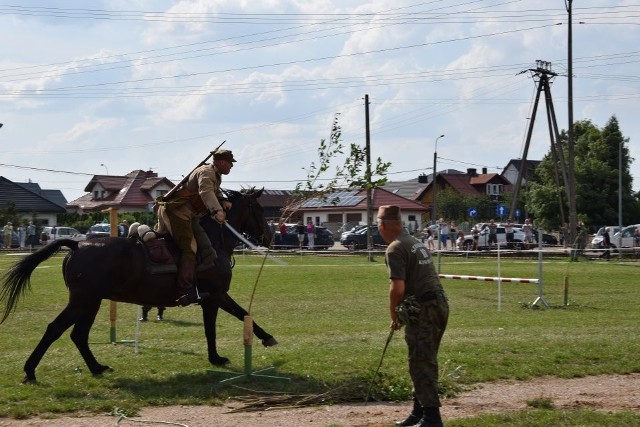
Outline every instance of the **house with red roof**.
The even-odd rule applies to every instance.
[[[325,197],[308,199],[293,208],[296,218],[302,219],[305,224],[310,218],[315,225],[335,225],[340,226],[344,225],[367,224],[367,190],[351,190],[349,191],[341,191],[330,194]],[[430,209],[419,203],[408,199],[381,188],[376,188],[371,191],[371,207],[372,223],[376,224],[376,214],[379,207],[385,205],[398,205],[401,209],[403,223],[412,230],[422,226],[422,215]]]
[[[120,213],[135,212],[151,212],[156,199],[165,194],[174,187],[174,183],[152,171],[135,170],[123,176],[103,175],[94,175],[84,190],[86,194],[77,199],[67,203],[68,209],[78,213],[91,212],[100,212],[109,208],[116,208]]]

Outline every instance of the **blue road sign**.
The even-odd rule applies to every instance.
[[[515,212],[515,216],[516,218],[520,218],[521,214],[521,213],[520,209],[516,209]]]
[[[497,210],[497,214],[501,216],[503,216],[505,215],[507,211],[507,207],[504,205],[498,205]]]
[[[468,211],[468,215],[471,217],[475,217],[477,216],[477,212],[476,208],[469,208]]]

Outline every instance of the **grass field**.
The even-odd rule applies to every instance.
[[[543,294],[551,309],[531,305],[539,293],[536,284],[502,283],[501,308],[498,312],[498,284],[489,282],[443,280],[452,311],[440,354],[443,385],[450,394],[472,383],[503,379],[526,379],[546,375],[569,378],[596,374],[640,372],[640,311],[637,307],[640,296],[639,264],[627,263],[550,260],[543,263]],[[0,326],[0,417],[20,418],[40,414],[74,411],[112,412],[116,408],[133,414],[140,406],[175,404],[216,404],[225,397],[243,392],[218,382],[243,371],[242,323],[222,312],[218,319],[219,352],[233,361],[229,367],[217,368],[208,364],[200,312],[198,307],[167,309],[164,322],[149,321],[140,327],[140,351],[136,354],[131,345],[109,344],[109,303],[104,302],[90,337],[98,361],[115,369],[99,378],[91,376],[67,333],[49,349],[37,371],[38,385],[21,386],[22,365],[41,337],[48,323],[61,311],[68,295],[60,274],[61,256],[44,262],[33,274],[31,291],[8,320]],[[256,321],[279,340],[279,346],[264,349],[257,340],[253,347],[253,369],[274,367],[273,375],[288,377],[291,381],[254,379],[248,382],[252,388],[309,393],[341,389],[346,397],[363,399],[388,335],[387,284],[383,258],[379,255],[372,263],[359,256],[338,257],[305,255],[284,258],[285,266],[267,261],[257,286],[252,312]],[[640,425],[640,417],[632,414],[598,414],[588,411],[533,410],[520,414],[452,421],[447,426]],[[406,345],[398,333],[389,346],[374,393],[376,399],[406,400],[410,395],[410,384],[406,369]],[[231,295],[242,305],[247,306],[263,259],[253,256],[237,256]],[[497,259],[470,259],[443,257],[441,273],[492,276],[498,275]],[[117,340],[134,339],[136,331],[137,306],[118,304]],[[534,260],[501,260],[501,277],[538,278],[538,264]],[[569,306],[563,306],[563,282],[565,275],[570,282]],[[0,272],[4,272],[16,258],[0,254]],[[565,420],[558,424],[549,423],[550,416]]]

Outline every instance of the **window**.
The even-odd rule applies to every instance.
[[[169,190],[156,190],[155,193],[156,194],[155,198],[161,197],[165,195],[168,191]]]
[[[347,213],[346,216],[346,222],[351,223],[349,222],[353,222],[360,223],[358,222],[362,221],[362,213]]]
[[[337,213],[332,213],[328,214],[328,222],[333,223],[341,223],[342,221],[342,215],[341,213],[335,214]]]
[[[94,200],[99,200],[100,198],[100,193],[97,189],[95,192],[94,190]]]

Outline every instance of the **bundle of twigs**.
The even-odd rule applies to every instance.
[[[316,394],[302,394],[271,392],[262,392],[235,386],[236,387],[251,392],[252,394],[243,396],[235,397],[235,400],[242,402],[242,406],[232,409],[229,413],[261,411],[275,409],[286,409],[342,403],[363,401],[362,390],[358,391],[348,387],[341,387]]]

